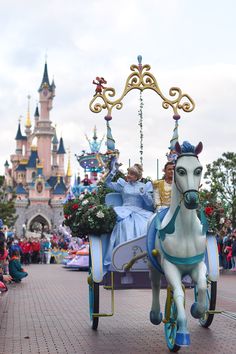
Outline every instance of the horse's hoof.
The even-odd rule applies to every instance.
[[[163,317],[161,312],[158,313],[154,311],[150,311],[150,319],[151,323],[155,325],[159,325],[162,321],[162,319]]]
[[[186,333],[177,332],[176,334],[175,343],[176,345],[181,346],[189,346],[190,344],[190,335],[187,331]]]
[[[198,310],[196,301],[195,303],[192,304],[191,309],[190,311],[192,316],[197,319],[201,319],[199,318],[203,317],[204,314]]]

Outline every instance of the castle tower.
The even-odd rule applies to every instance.
[[[55,128],[51,126],[52,122],[50,120],[49,113],[52,108],[52,102],[55,95],[55,86],[54,82],[50,85],[48,76],[47,63],[45,63],[44,72],[42,82],[38,90],[39,94],[40,112],[37,122],[37,127],[35,127],[34,135],[37,137],[37,142],[39,159],[43,162],[43,172],[45,177],[48,178],[50,177],[52,169],[51,166],[51,142],[53,137],[55,133]]]
[[[26,137],[23,136],[21,130],[21,124],[20,124],[21,122],[19,118],[18,128],[15,139],[16,141],[16,152],[15,150],[16,155],[21,156],[22,156],[23,142]]]
[[[60,139],[59,146],[57,153],[58,157],[58,175],[63,176],[65,176],[64,167],[64,156],[66,152],[65,151],[64,144],[62,136]]]

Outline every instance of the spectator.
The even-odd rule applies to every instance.
[[[20,256],[19,251],[14,250],[12,253],[12,256],[9,262],[9,270],[10,276],[11,276],[13,281],[18,282],[16,283],[21,282],[21,281],[24,277],[28,276],[28,273],[23,269],[21,264],[20,261]]]
[[[92,184],[92,181],[89,179],[88,174],[85,174],[85,178],[80,182],[82,182],[84,186],[88,186]]]
[[[31,254],[32,250],[31,241],[26,239],[26,237],[23,241],[21,246],[22,250],[22,263],[26,265],[29,265],[31,261]]]
[[[5,274],[9,273],[8,272],[8,250],[6,248],[5,236],[3,232],[0,231],[0,273]]]
[[[233,235],[232,242],[232,257],[231,261],[232,265],[232,270],[235,271],[236,271],[236,229],[234,229],[233,233],[232,237]]]
[[[46,239],[46,237],[43,243],[44,255],[45,262],[46,264],[50,264],[51,254],[51,244],[50,239]]]
[[[32,252],[32,263],[37,263],[35,264],[39,263],[40,259],[40,244],[39,240],[33,240],[31,244]]]
[[[9,250],[9,255],[10,259],[12,257],[12,253],[15,251],[18,251],[21,256],[22,254],[22,250],[19,244],[19,241],[16,239],[14,239],[9,245],[8,252]]]

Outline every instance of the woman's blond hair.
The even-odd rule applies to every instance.
[[[130,172],[136,175],[137,177],[137,179],[141,179],[142,177],[143,169],[142,165],[138,164],[134,164],[133,166],[128,168],[128,172]]]

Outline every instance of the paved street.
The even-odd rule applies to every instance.
[[[115,290],[115,316],[100,319],[98,330],[94,332],[90,327],[88,309],[87,273],[63,269],[60,265],[30,265],[28,269],[29,277],[20,284],[10,284],[8,294],[0,298],[0,314],[1,318],[0,341],[0,354],[49,354],[112,353],[169,353],[165,343],[163,325],[153,326],[149,321],[149,309],[151,301],[151,293],[149,289],[135,290]],[[202,354],[209,353],[232,354],[236,352],[236,321],[233,316],[229,315],[216,315],[210,329],[205,329],[199,326],[197,321],[188,316],[191,336],[191,346],[187,348],[182,348],[180,353],[189,353]],[[236,313],[236,275],[225,274],[221,276],[218,286],[218,301],[217,308]],[[101,311],[110,311],[110,291],[101,288]],[[187,299],[186,308],[188,313],[192,302],[193,290],[187,290]],[[166,291],[162,290],[162,304],[164,304]]]

